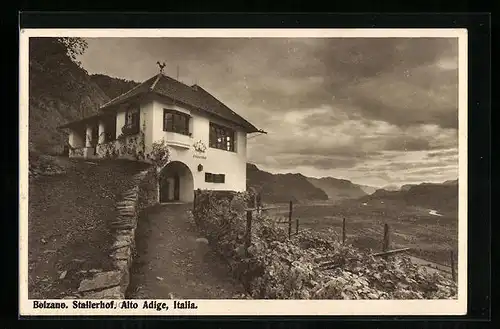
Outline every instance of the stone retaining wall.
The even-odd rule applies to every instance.
[[[95,274],[92,278],[82,280],[78,290],[83,299],[124,299],[130,280],[130,271],[135,253],[135,233],[140,215],[140,212],[145,208],[157,202],[157,191],[156,178],[152,170],[145,170],[133,176],[133,187],[123,193],[116,204],[117,217],[109,220],[108,226],[113,236],[113,243],[110,249],[110,255],[114,270]]]

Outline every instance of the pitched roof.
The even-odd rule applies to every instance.
[[[197,85],[189,86],[182,83],[161,73],[152,77],[125,93],[113,99],[107,103],[101,106],[100,110],[106,110],[113,106],[124,102],[133,97],[150,92],[161,95],[216,116],[220,117],[243,127],[249,132],[263,132],[257,128],[252,124],[229,108],[201,87]]]

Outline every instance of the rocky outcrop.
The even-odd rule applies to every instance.
[[[110,248],[110,256],[114,270],[106,272],[97,273],[92,277],[81,281],[78,291],[82,298],[93,299],[124,299],[130,280],[130,270],[135,252],[135,234],[139,217],[142,209],[155,203],[156,187],[156,181],[152,171],[146,170],[133,176],[133,187],[127,190],[121,195],[116,204],[117,217],[109,220],[108,224],[113,236],[113,242]]]

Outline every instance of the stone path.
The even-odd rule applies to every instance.
[[[126,298],[144,299],[148,298],[167,299],[173,298],[178,299],[221,299],[240,298],[244,290],[239,283],[230,276],[227,266],[207,245],[196,241],[200,236],[188,213],[192,206],[185,204],[170,204],[156,206],[148,210],[147,217],[140,220],[137,232],[137,253],[136,260],[131,273],[131,283]]]

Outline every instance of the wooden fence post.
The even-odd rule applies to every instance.
[[[252,220],[252,210],[247,210],[247,214],[246,219],[247,219],[246,226],[245,252],[248,257],[248,248],[250,247],[251,243],[251,238]]]
[[[343,218],[342,231],[342,244],[345,244],[346,234],[346,220],[347,219]]]
[[[389,251],[390,249],[390,228],[388,224],[386,224],[388,223],[384,224],[384,234],[383,247],[383,251]]]
[[[292,223],[292,214],[293,204],[291,200],[289,203],[289,224],[288,222],[289,226],[288,231],[289,238],[291,237]]]
[[[451,268],[452,278],[455,283],[457,281],[455,269],[455,262],[454,253],[452,249],[450,252]]]
[[[298,234],[299,230],[299,218],[296,218],[296,234]]]

